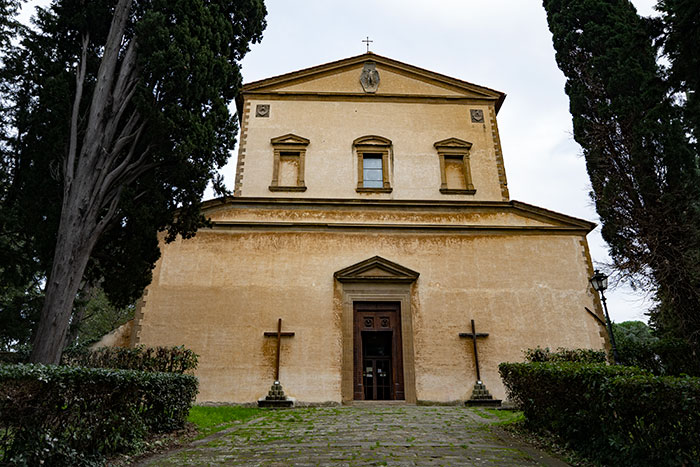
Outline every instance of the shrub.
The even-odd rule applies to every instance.
[[[95,368],[108,368],[175,373],[184,373],[197,368],[198,358],[196,353],[182,346],[172,347],[147,347],[139,346],[134,348],[103,347],[93,350],[82,348],[76,348],[65,351],[62,358],[62,363],[71,366],[79,366]]]
[[[4,351],[0,352],[0,364],[4,364],[7,363],[11,364],[24,363],[28,362],[31,351],[31,346],[26,344],[20,345],[14,347],[13,351]]]
[[[18,364],[0,366],[0,434],[0,464],[39,465],[87,465],[102,464],[106,455],[134,450],[149,432],[164,432],[183,426],[197,392],[197,381],[194,376],[169,373],[154,373],[126,370]]]
[[[620,364],[634,366],[648,370],[658,375],[685,375],[700,376],[700,357],[687,341],[680,339],[666,336],[661,338],[654,336],[653,331],[644,323],[636,320],[613,324]]]
[[[499,369],[510,398],[522,408],[528,424],[533,428],[549,430],[592,459],[610,465],[660,466],[669,465],[700,465],[700,382],[698,378],[659,377],[638,368],[575,363],[501,363]]]
[[[531,362],[567,362],[590,363],[606,363],[606,354],[604,350],[582,349],[572,349],[558,348],[556,352],[552,352],[548,347],[543,349],[539,347],[533,349],[528,349],[524,351],[526,361]]]
[[[665,337],[652,344],[652,350],[657,356],[661,363],[662,369],[661,374],[668,375],[681,375],[700,376],[700,356],[696,354],[692,346],[686,340],[675,338]]]
[[[700,360],[689,343],[681,339],[667,337],[651,342],[624,342],[620,347],[620,359],[622,364],[637,366],[648,370],[658,375],[683,375],[700,376]]]

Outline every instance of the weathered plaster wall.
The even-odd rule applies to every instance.
[[[284,196],[306,198],[444,199],[503,200],[503,195],[499,175],[499,160],[494,141],[495,121],[491,120],[493,101],[475,99],[470,101],[464,93],[388,71],[377,65],[382,81],[376,94],[363,94],[359,81],[361,66],[341,73],[277,89],[265,96],[245,95],[245,134],[245,154],[240,166],[242,185],[240,195],[248,197],[277,197],[281,193],[269,191],[273,170],[273,150],[270,142],[272,138],[291,133],[311,140],[306,151],[305,192],[288,192]],[[365,135],[380,135],[393,142],[389,171],[392,193],[357,193],[357,158],[353,151],[352,141]],[[434,143],[453,136],[471,142],[470,162],[475,195],[446,195],[439,192],[441,182],[439,160]],[[481,109],[484,115],[484,123],[472,123],[469,109]],[[269,117],[256,117],[255,109],[258,104],[270,104]],[[421,96],[411,100],[395,99],[394,94]],[[444,100],[439,97],[458,95],[465,96],[463,100]],[[320,94],[298,97],[289,94],[300,91]],[[344,95],[349,92],[360,93],[354,96]]]
[[[499,362],[522,359],[522,349],[536,346],[601,348],[600,327],[582,308],[599,309],[587,282],[589,264],[585,261],[581,235],[565,234],[474,233],[434,234],[415,231],[391,233],[370,230],[364,233],[242,230],[234,227],[200,231],[195,238],[165,245],[147,294],[137,330],[137,342],[148,345],[185,345],[201,355],[197,374],[201,382],[200,401],[251,402],[265,395],[273,379],[274,339],[263,338],[262,332],[275,330],[278,317],[283,319],[283,330],[295,331],[295,337],[283,339],[281,380],[289,396],[308,402],[341,401],[342,306],[334,290],[333,272],[377,255],[421,273],[412,296],[415,357],[416,391],[418,400],[447,401],[468,398],[476,377],[470,343],[457,334],[469,330],[469,319],[476,319],[477,331],[491,334],[479,343],[483,379],[497,398],[505,395],[496,370]]]
[[[364,93],[358,79],[365,61],[375,59],[370,55],[334,66],[303,71],[244,86],[239,157],[235,187],[236,198],[228,203],[209,202],[206,213],[215,221],[213,229],[201,230],[195,238],[165,245],[135,322],[134,343],[153,345],[185,345],[199,354],[200,401],[252,402],[266,394],[273,379],[276,340],[262,337],[264,331],[275,331],[278,317],[283,319],[283,330],[297,333],[283,340],[280,379],[288,395],[307,402],[340,401],[348,392],[348,319],[348,293],[332,276],[337,271],[377,255],[420,273],[418,280],[396,296],[411,307],[412,355],[404,355],[404,366],[413,361],[412,387],[405,390],[418,400],[441,402],[468,399],[476,378],[471,343],[458,337],[474,318],[478,331],[491,334],[479,343],[483,379],[496,398],[505,396],[496,367],[501,361],[522,359],[522,350],[534,346],[602,348],[601,328],[583,307],[600,312],[600,305],[588,285],[591,268],[584,240],[590,224],[508,200],[508,193],[495,113],[503,94],[385,59],[376,59],[381,82],[375,94]],[[352,144],[357,137],[376,135],[392,140],[388,171],[392,193],[357,193],[358,162]],[[273,149],[270,139],[291,133],[307,139],[304,176],[306,191],[269,191],[273,173]],[[439,157],[433,143],[453,137],[472,143],[469,158],[475,194],[440,194],[441,177]],[[257,104],[269,104],[269,117],[256,117]],[[483,123],[472,123],[471,109],[483,110]],[[365,286],[357,296],[383,292]],[[477,201],[471,204],[442,201]]]

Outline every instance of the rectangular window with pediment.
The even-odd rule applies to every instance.
[[[444,194],[473,194],[476,192],[472,180],[469,153],[472,143],[455,138],[450,138],[435,143],[434,145],[437,150],[439,158],[441,177],[441,181],[440,192]]]
[[[371,135],[359,138],[354,141],[353,145],[357,158],[358,173],[357,192],[376,193],[390,193],[392,190],[390,182],[389,167],[389,159],[391,147],[391,141],[385,138]]]
[[[272,181],[269,187],[269,191],[305,191],[304,172],[305,158],[306,148],[309,144],[309,140],[292,134],[288,134],[276,138],[272,138],[271,143],[273,147],[273,170]]]

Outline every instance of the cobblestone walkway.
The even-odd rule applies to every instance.
[[[144,461],[141,465],[161,466],[199,465],[296,466],[353,466],[376,465],[399,466],[531,466],[536,465],[563,466],[567,465],[527,446],[511,443],[494,432],[489,425],[498,421],[498,417],[486,410],[458,407],[393,406],[389,407],[340,407],[304,408],[266,412],[264,416],[232,427],[202,440],[196,441],[184,449]]]

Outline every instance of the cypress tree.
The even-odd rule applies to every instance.
[[[700,45],[700,2],[693,0],[661,0],[656,8],[662,13],[662,29],[661,37],[664,54],[671,65],[669,71],[669,79],[672,89],[678,99],[683,110],[687,131],[693,136],[696,155],[700,149],[698,142],[700,138],[700,54],[697,49]]]
[[[678,105],[664,69],[657,62],[660,43],[657,39],[658,25],[638,15],[633,5],[627,0],[545,0],[544,5],[553,39],[557,63],[567,78],[565,89],[570,101],[575,140],[581,145],[592,187],[591,195],[602,223],[602,236],[608,244],[614,268],[635,285],[654,291],[658,305],[652,312],[652,321],[659,331],[683,337],[698,345],[700,337],[700,182],[696,149],[689,138],[683,107]]]
[[[0,147],[3,163],[0,178],[0,256],[17,251],[31,260],[30,273],[45,278],[45,296],[35,334],[32,362],[58,363],[65,342],[76,297],[81,286],[99,284],[118,307],[136,298],[150,281],[151,270],[159,255],[157,233],[165,230],[167,239],[192,236],[206,221],[199,212],[203,191],[211,180],[223,195],[216,171],[225,164],[235,143],[238,122],[228,109],[241,84],[239,63],[252,42],[261,40],[266,11],[262,0],[212,1],[198,0],[57,0],[38,12],[34,29],[15,28],[9,32],[21,40],[8,43],[0,70],[0,104],[3,108]],[[0,269],[0,282],[9,273]],[[1,0],[0,7],[16,2]],[[20,287],[28,273],[17,279]]]

